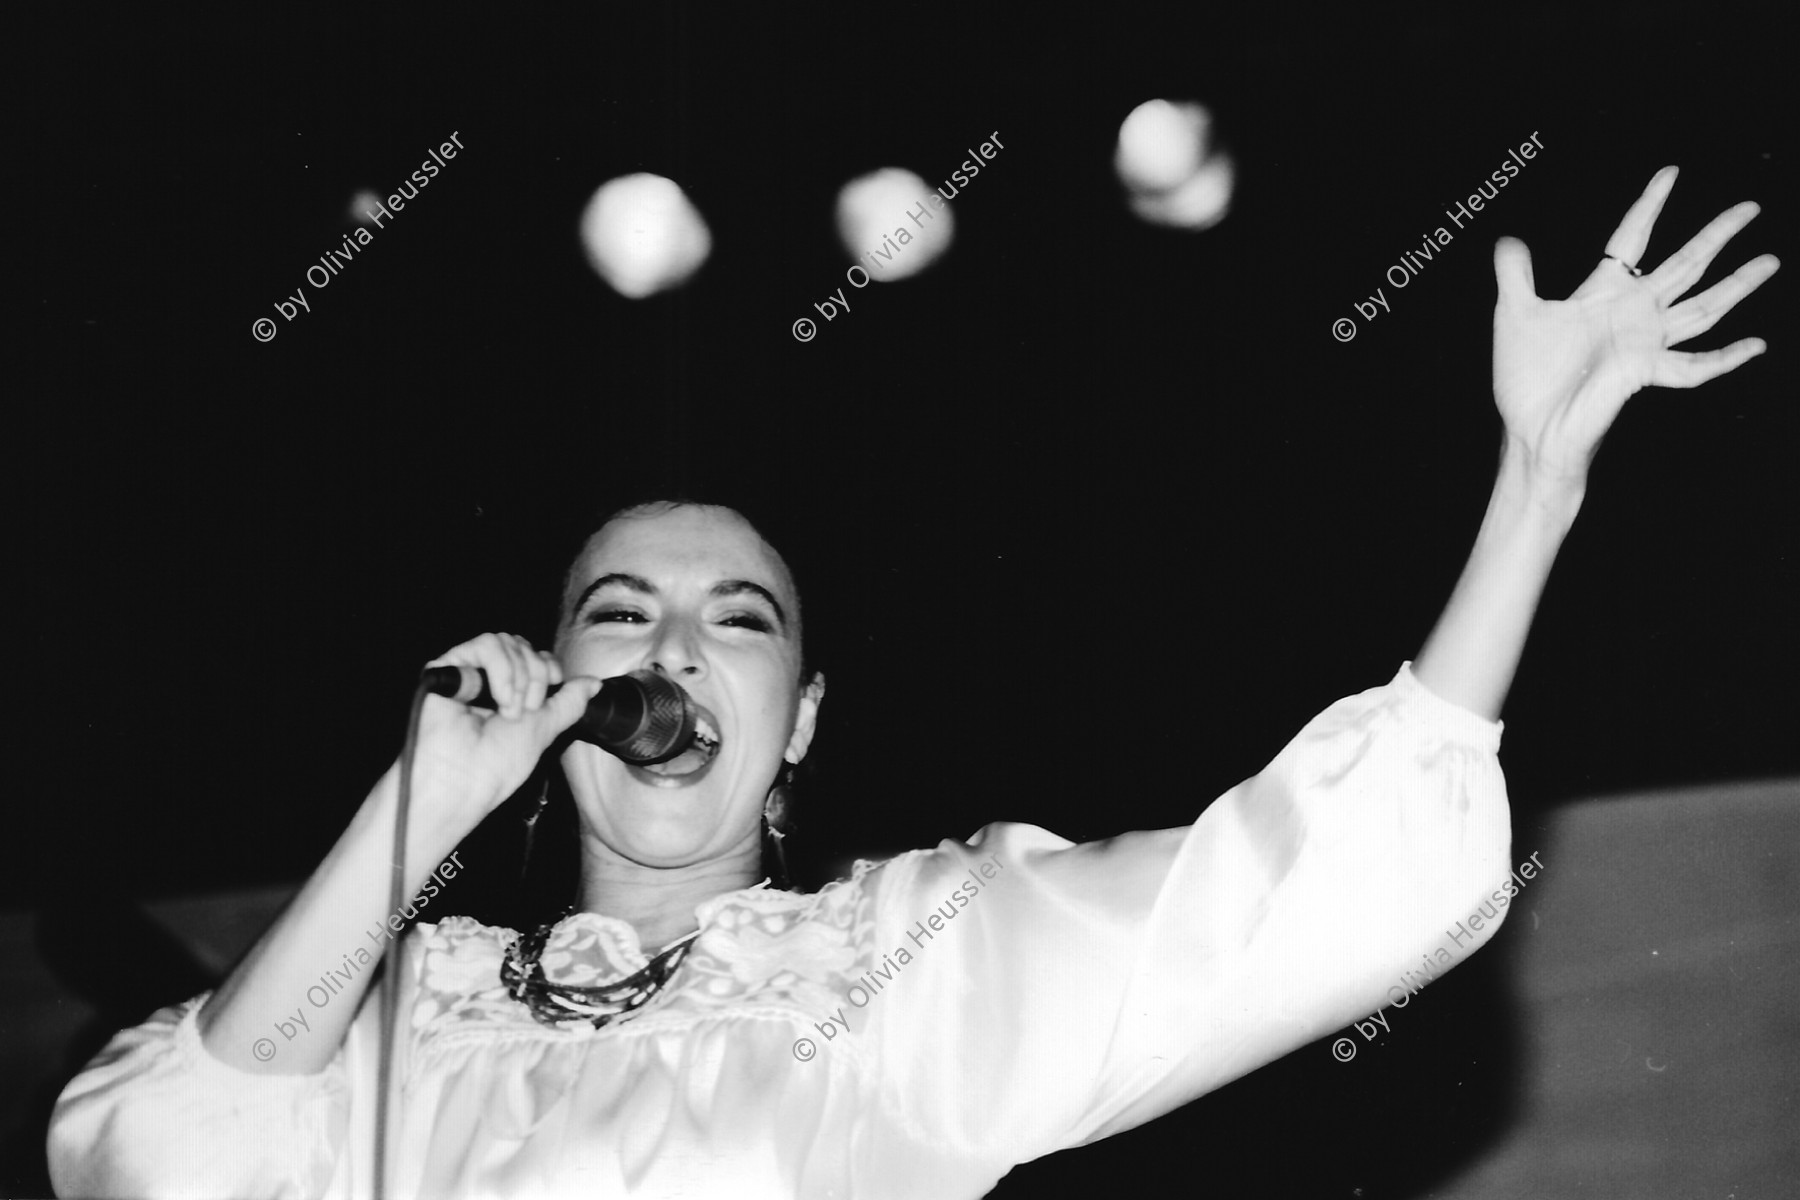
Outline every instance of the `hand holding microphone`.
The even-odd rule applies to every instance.
[[[428,665],[421,678],[428,692],[456,700],[455,704],[428,699],[421,714],[418,773],[420,793],[441,797],[442,812],[459,837],[524,783],[547,751],[565,734],[592,743],[627,762],[642,765],[672,760],[692,744],[696,712],[691,699],[677,684],[650,670],[601,681],[587,676],[565,680],[559,661],[514,634],[488,633],[460,645]]]
[[[629,763],[641,765],[659,763],[677,756],[693,742],[696,713],[691,700],[680,686],[649,669],[606,679],[571,729],[576,738],[594,744]],[[447,665],[427,668],[422,674],[422,682],[428,691],[476,707],[498,710],[486,672],[480,668]],[[561,689],[554,682],[544,689],[548,697]]]
[[[588,677],[565,678],[554,656],[535,650],[527,640],[509,633],[485,633],[451,649],[428,665],[427,673],[444,667],[460,682],[464,670],[491,686],[490,713],[428,694],[419,715],[415,785],[420,819],[442,824],[442,833],[455,843],[529,778],[547,751],[582,717],[588,701],[599,691],[602,681]],[[442,684],[426,691],[445,692]]]

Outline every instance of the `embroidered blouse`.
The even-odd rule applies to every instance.
[[[710,898],[696,910],[702,931],[668,986],[634,1016],[607,1026],[539,1024],[499,981],[504,950],[519,934],[458,917],[416,926],[404,961],[399,1100],[390,1115],[395,1197],[719,1197],[792,1200],[982,1197],[1013,1165],[1137,1126],[1384,1005],[1396,980],[1508,875],[1509,815],[1497,753],[1502,728],[1430,694],[1406,663],[1390,683],[1338,701],[1308,723],[1267,768],[1208,805],[1193,825],[1077,845],[1031,824],[990,824],[969,838],[871,863],[813,895],[754,887]],[[52,1177],[62,1196],[346,1197],[370,1195],[378,1006],[371,989],[335,1059],[315,1076],[252,1075],[224,1065],[203,1048],[195,1021],[204,993],[119,1034],[62,1093],[48,1138]],[[648,961],[629,923],[580,912],[558,924],[540,960],[551,981],[590,986],[629,976]],[[1497,924],[1458,944],[1472,950]]]

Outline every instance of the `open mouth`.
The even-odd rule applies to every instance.
[[[722,740],[718,731],[718,723],[709,711],[696,704],[695,731],[691,744],[672,759],[659,763],[633,767],[632,769],[662,779],[685,779],[698,776],[709,767],[718,754]]]

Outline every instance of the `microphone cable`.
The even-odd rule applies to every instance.
[[[388,966],[382,981],[374,1160],[374,1200],[384,1200],[387,1169],[387,1136],[389,1101],[400,986],[399,972],[403,969],[405,941],[412,928],[409,921],[399,932],[388,952]],[[426,698],[432,694],[430,683],[422,678],[413,693],[400,760],[388,910],[392,914],[400,912],[404,902],[406,837],[421,714]]]

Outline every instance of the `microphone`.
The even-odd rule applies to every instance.
[[[628,763],[646,765],[669,761],[687,749],[694,739],[695,711],[691,698],[679,685],[652,670],[644,668],[626,675],[607,678],[571,731],[575,738],[595,745]],[[424,669],[420,685],[430,694],[442,695],[475,707],[496,708],[484,670],[470,667],[442,666]]]

